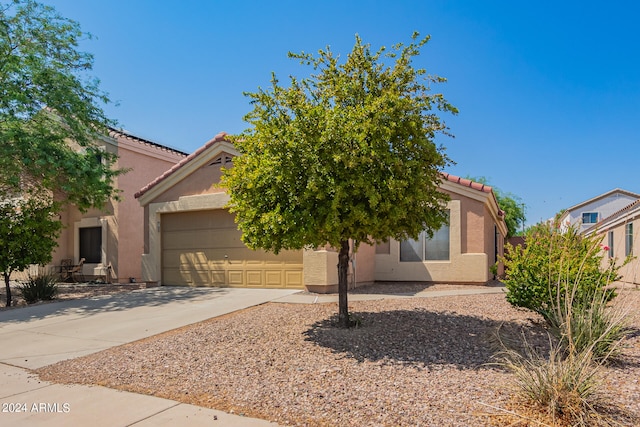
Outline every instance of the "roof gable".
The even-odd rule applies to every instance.
[[[566,210],[570,212],[577,210],[588,205],[615,195],[623,195],[635,199],[640,199],[640,194],[635,193],[618,188],[617,188],[610,191],[575,205]]]
[[[221,164],[226,163],[228,157],[239,156],[239,153],[231,143],[225,139],[227,135],[225,132],[221,132],[193,153],[183,159],[161,175],[140,189],[135,195],[143,206],[152,201],[155,197],[173,186],[178,182],[183,180],[200,168],[201,166],[209,164],[216,164],[219,160]]]
[[[505,213],[500,208],[495,195],[491,186],[476,182],[470,180],[446,173],[442,173],[443,180],[441,188],[485,203],[502,233],[506,235],[507,229],[504,219]]]

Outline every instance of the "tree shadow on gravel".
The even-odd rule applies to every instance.
[[[476,369],[491,362],[493,357],[500,349],[499,341],[494,334],[499,330],[502,338],[508,337],[509,341],[518,342],[524,337],[529,344],[543,351],[549,344],[546,332],[540,324],[528,323],[504,322],[483,318],[444,312],[434,312],[423,309],[376,312],[358,312],[351,315],[361,321],[360,326],[349,329],[342,329],[337,327],[334,319],[326,319],[315,323],[304,333],[306,341],[311,341],[334,352],[359,361],[381,362],[385,364],[412,365],[419,368],[427,368],[439,365],[453,365],[461,369]]]

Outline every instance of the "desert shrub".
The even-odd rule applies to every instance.
[[[553,425],[566,426],[608,425],[606,410],[602,410],[606,404],[606,394],[602,392],[600,381],[603,364],[618,353],[628,331],[628,307],[608,304],[611,293],[599,288],[591,292],[591,299],[585,299],[584,288],[580,281],[585,277],[578,273],[573,283],[557,282],[563,285],[555,287],[555,293],[548,302],[547,318],[550,349],[547,358],[529,345],[523,335],[521,342],[513,343],[501,338],[498,331],[498,342],[503,346],[497,362],[515,375],[515,384],[519,394],[540,411],[544,419]]]
[[[532,310],[540,314],[550,326],[554,327],[555,310],[566,306],[565,296],[571,293],[573,308],[587,307],[595,299],[603,299],[605,303],[612,299],[616,294],[611,290],[607,290],[607,286],[618,278],[618,266],[610,262],[608,268],[603,266],[603,257],[605,253],[601,245],[601,238],[595,235],[587,236],[581,235],[576,227],[568,226],[561,231],[556,221],[536,225],[530,229],[525,238],[526,246],[515,246],[507,245],[507,255],[503,260],[505,267],[505,277],[504,282],[507,289],[507,299],[512,305]]]
[[[55,298],[58,292],[58,290],[55,279],[55,276],[46,274],[28,278],[30,279],[25,283],[18,286],[18,290],[27,303],[31,304],[40,301],[51,300]]]
[[[575,286],[562,297],[558,298],[556,303],[550,313],[550,331],[559,341],[566,354],[577,353],[589,351],[596,362],[603,363],[609,359],[618,355],[620,351],[620,345],[629,331],[628,322],[628,309],[622,306],[613,307],[607,304],[608,294],[604,292],[594,294],[588,303],[581,301],[579,305],[574,302],[574,291],[580,287]]]
[[[500,355],[498,363],[514,374],[514,382],[518,393],[528,405],[532,405],[540,414],[542,419],[554,425],[580,426],[585,425],[594,425],[593,421],[602,417],[597,413],[604,395],[600,392],[601,366],[593,363],[590,351],[576,352],[566,355],[564,350],[558,342],[551,338],[549,356],[542,355],[527,345],[524,353],[506,348]]]

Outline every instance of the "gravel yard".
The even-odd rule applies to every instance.
[[[493,333],[499,326],[508,334],[518,336],[522,330],[533,345],[545,348],[546,342],[537,318],[530,313],[512,308],[501,294],[457,297],[413,298],[350,302],[350,310],[362,322],[359,328],[344,330],[331,326],[331,319],[337,311],[337,304],[267,304],[203,322],[88,356],[41,368],[37,372],[44,380],[69,383],[97,384],[270,420],[283,425],[310,426],[471,426],[499,424],[502,418],[490,406],[506,408],[513,406],[509,386],[511,374],[490,363],[496,348]],[[633,330],[621,360],[607,369],[603,378],[605,391],[610,397],[619,422],[630,427],[640,423],[640,291],[628,291],[618,298],[634,307]],[[415,293],[416,288],[396,288],[397,292]]]

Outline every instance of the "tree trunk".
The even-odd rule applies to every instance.
[[[338,257],[338,275],[339,307],[338,323],[339,327],[346,328],[350,327],[351,323],[349,319],[347,295],[348,287],[348,275],[349,253],[349,244],[348,240],[342,241]]]
[[[10,275],[6,272],[4,272],[4,277],[6,289],[6,307],[10,307],[12,302],[10,284]]]

